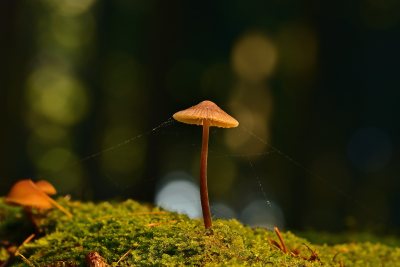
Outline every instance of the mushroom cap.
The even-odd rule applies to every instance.
[[[48,195],[55,195],[57,192],[53,185],[49,182],[45,180],[40,180],[36,182],[35,181],[35,185],[42,191]]]
[[[189,124],[203,125],[206,120],[209,126],[214,126],[218,127],[227,128],[238,127],[239,123],[236,119],[232,117],[211,101],[206,100],[201,102],[198,104],[189,108],[175,113],[172,117],[177,121]]]
[[[31,207],[41,209],[48,209],[52,208],[52,204],[48,200],[49,197],[42,191],[29,179],[25,179],[17,182],[13,185],[8,194],[5,198],[5,202],[9,204],[20,205],[20,206]]]

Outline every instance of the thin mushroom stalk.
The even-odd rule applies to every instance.
[[[202,210],[204,221],[205,228],[208,229],[212,227],[212,223],[211,214],[208,195],[207,178],[207,172],[208,150],[209,128],[209,122],[203,122],[202,141],[201,157],[200,164],[200,194]]]
[[[178,112],[173,115],[173,118],[178,121],[189,124],[201,125],[203,127],[201,156],[200,163],[200,197],[205,228],[209,230],[212,226],[212,221],[208,197],[207,178],[207,166],[208,150],[209,128],[212,126],[224,128],[229,128],[236,127],[239,125],[238,121],[226,113],[213,102],[206,100],[196,105],[184,110]]]
[[[67,215],[68,218],[72,218],[73,216],[72,214],[57,202],[50,197],[46,195],[48,200],[51,204],[62,212],[66,215]]]
[[[57,192],[53,185],[50,183],[44,180],[40,180],[35,183],[36,186],[46,195],[48,200],[51,204],[57,208],[65,214],[70,218],[72,218],[72,214],[67,210],[50,197],[49,195],[55,195]]]

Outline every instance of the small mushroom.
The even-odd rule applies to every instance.
[[[36,182],[35,181],[35,185],[42,191],[48,195],[55,195],[57,192],[53,185],[47,181],[45,180],[40,180]]]
[[[8,194],[5,198],[5,202],[8,204],[17,205],[25,207],[30,207],[44,210],[52,208],[52,204],[49,202],[48,198],[45,193],[38,188],[31,180],[27,179],[19,181],[13,185]]]
[[[5,202],[9,204],[20,205],[18,206],[29,207],[39,209],[43,209],[43,210],[52,208],[53,206],[57,208],[67,215],[67,216],[71,218],[72,214],[60,205],[54,200],[50,197],[29,179],[26,179],[19,181],[13,185],[8,194],[5,198]]]
[[[207,164],[208,150],[209,128],[212,126],[224,128],[230,128],[239,126],[239,122],[225,112],[214,103],[207,100],[196,105],[184,110],[178,112],[173,115],[173,118],[178,121],[189,124],[201,125],[203,126],[202,137],[202,144],[200,164],[200,194],[202,210],[205,228],[208,229],[212,227],[212,222],[210,209],[209,205],[207,183]]]

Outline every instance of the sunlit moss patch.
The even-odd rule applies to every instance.
[[[57,210],[50,211],[39,223],[39,228],[42,234],[28,243],[21,246],[19,252],[26,260],[22,261],[22,256],[17,256],[12,266],[25,266],[29,263],[35,266],[55,266],[62,264],[70,266],[86,266],[85,256],[94,251],[100,254],[109,265],[114,266],[228,266],[384,266],[400,266],[400,249],[377,243],[353,243],[329,246],[313,244],[288,232],[282,234],[290,253],[283,253],[270,240],[279,241],[274,233],[261,228],[251,228],[243,225],[235,220],[215,220],[212,233],[205,230],[201,220],[193,220],[184,215],[165,211],[159,208],[140,204],[131,200],[120,203],[103,202],[98,204],[64,200],[60,198],[59,202],[73,213],[74,217],[70,219]],[[23,242],[22,232],[29,236],[29,231],[34,231],[21,209],[10,208],[0,203],[0,238],[1,242]],[[0,262],[5,260],[7,256],[5,245],[0,245]],[[310,258],[314,251],[318,258]]]

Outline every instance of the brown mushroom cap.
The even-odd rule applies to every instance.
[[[36,182],[35,181],[35,185],[42,191],[48,195],[55,195],[57,192],[53,185],[47,181],[45,180],[40,180]]]
[[[5,202],[9,204],[20,205],[20,206],[37,208],[40,209],[48,209],[52,208],[52,204],[48,201],[48,196],[42,191],[29,179],[25,179],[17,182],[12,187],[8,194],[5,198]]]
[[[177,112],[173,115],[173,118],[178,121],[189,124],[203,125],[206,120],[209,126],[214,126],[218,127],[227,128],[237,127],[239,124],[239,122],[231,116],[225,112],[214,103],[210,101],[206,100],[196,105],[184,110]]]

